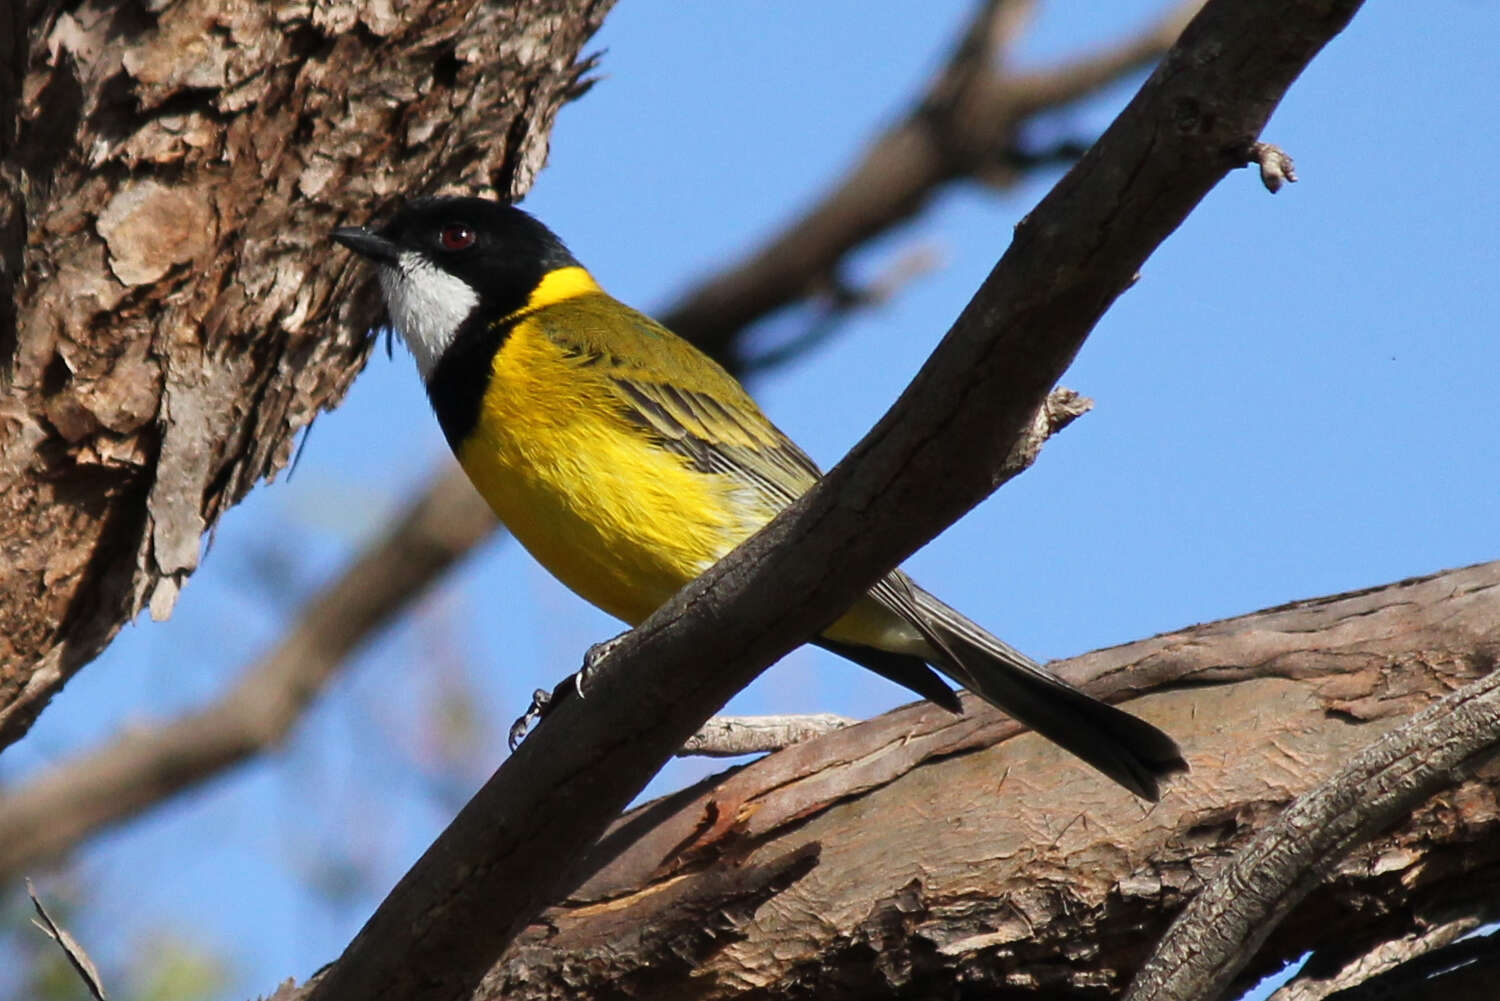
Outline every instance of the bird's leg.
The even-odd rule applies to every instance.
[[[580,699],[586,697],[586,688],[593,673],[610,652],[628,635],[627,631],[610,639],[590,646],[578,671],[562,680],[549,692],[543,688],[535,690],[530,704],[524,713],[514,721],[509,730],[508,741],[510,749],[514,751],[534,725],[540,723],[562,702],[575,693]]]

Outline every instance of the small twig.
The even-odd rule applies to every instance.
[[[1192,1001],[1219,998],[1283,917],[1331,872],[1354,844],[1400,818],[1416,805],[1451,783],[1456,773],[1500,741],[1500,674],[1497,670],[1442,699],[1355,756],[1345,768],[1294,801],[1277,820],[1236,855],[1179,916],[1126,992],[1124,1001]]]
[[[28,894],[39,917],[32,923],[55,941],[96,1001],[107,1001],[107,995],[102,984],[102,980],[94,963],[75,939],[51,917],[40,900],[30,879],[26,879],[25,883]]]
[[[1050,391],[1043,404],[1035,413],[1031,423],[1022,433],[1011,452],[996,471],[997,477],[1006,478],[1017,475],[1034,463],[1047,439],[1058,433],[1093,408],[1093,400],[1069,388],[1060,386]]]
[[[723,757],[775,751],[805,740],[854,725],[858,720],[830,713],[815,714],[750,716],[712,716],[675,754],[679,757],[696,756]]]
[[[1273,194],[1277,192],[1287,183],[1295,183],[1298,179],[1295,172],[1293,160],[1285,151],[1273,144],[1262,142],[1253,142],[1248,149],[1245,160],[1246,164],[1258,164],[1263,185]]]
[[[1094,402],[1091,398],[1083,395],[1067,387],[1059,386],[1050,392],[1037,419],[1045,424],[1037,429],[1038,433],[1043,433],[1045,438],[1057,434],[1077,419],[1092,410]]]

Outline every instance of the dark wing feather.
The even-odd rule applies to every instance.
[[[740,401],[730,401],[702,392],[641,378],[615,375],[612,381],[626,406],[626,416],[657,437],[663,446],[686,457],[701,471],[732,476],[757,490],[772,511],[787,506],[820,479],[821,472],[811,458],[766,419],[758,409],[749,409]]]

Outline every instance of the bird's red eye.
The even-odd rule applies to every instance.
[[[449,224],[442,229],[439,238],[442,248],[449,251],[461,251],[470,247],[476,242],[476,232],[471,228],[462,224]]]

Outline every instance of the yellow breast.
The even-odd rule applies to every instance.
[[[631,624],[638,623],[754,529],[735,505],[735,485],[722,477],[693,470],[684,458],[657,445],[640,425],[627,421],[604,374],[592,372],[541,332],[530,318],[520,321],[493,357],[491,379],[482,400],[477,425],[457,449],[460,463],[498,516],[537,560],[581,597]]]

